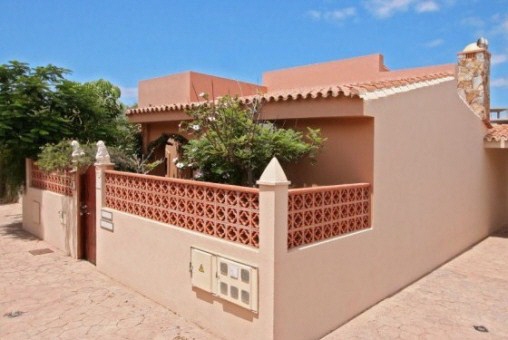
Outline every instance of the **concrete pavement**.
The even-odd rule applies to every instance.
[[[20,227],[21,209],[19,204],[0,206],[0,339],[143,339],[171,339],[175,340],[198,339],[216,339],[211,334],[156,303],[101,274],[88,262],[75,260],[56,250],[48,244],[23,231]],[[55,250],[50,253],[44,253],[45,249]]]
[[[480,242],[474,247],[390,298],[386,299],[327,336],[324,340],[348,339],[508,339],[508,228]]]

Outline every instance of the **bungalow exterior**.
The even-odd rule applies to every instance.
[[[381,55],[373,55],[264,73],[262,86],[190,72],[139,82],[139,107],[128,111],[129,121],[141,124],[145,146],[163,133],[179,133],[178,122],[188,118],[184,111],[201,104],[198,93],[205,92],[214,96],[237,95],[246,105],[256,98],[262,100],[262,118],[295,129],[319,128],[327,139],[314,167],[305,161],[282,168],[273,160],[258,183],[260,189],[242,189],[239,200],[248,200],[259,193],[259,217],[250,217],[251,227],[259,219],[259,235],[236,248],[229,247],[232,242],[198,239],[160,222],[160,211],[147,213],[147,207],[132,209],[133,201],[145,199],[151,189],[147,183],[142,195],[130,191],[142,177],[134,177],[125,182],[118,173],[98,170],[97,211],[97,268],[223,337],[234,339],[310,339],[323,336],[371,306],[418,279],[475,244],[508,222],[508,153],[504,150],[508,135],[506,126],[490,124],[489,74],[490,56],[486,42],[480,39],[458,54],[459,63],[392,71],[385,66]],[[185,275],[189,261],[193,264],[194,257],[209,254],[252,265],[258,286],[252,293],[256,298],[256,308],[243,308],[221,293],[220,262],[210,262],[219,285],[208,290]],[[334,190],[345,187],[353,196],[347,207],[362,210],[354,217],[344,219],[357,224],[343,233],[330,232],[325,221],[334,211]],[[170,161],[175,150],[166,150],[168,162],[160,174],[174,176]],[[104,213],[114,215],[114,231],[102,226]],[[188,220],[167,223],[195,231]],[[186,214],[194,213],[206,199],[186,210]],[[190,181],[172,180],[187,187],[181,192],[189,192]],[[37,229],[27,218],[26,227],[33,232]],[[301,229],[305,223],[314,229]]]

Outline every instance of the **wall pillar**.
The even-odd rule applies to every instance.
[[[29,188],[31,184],[32,170],[32,162],[33,162],[30,158],[26,158],[25,161],[25,193],[28,188]]]
[[[277,301],[278,297],[277,290],[277,277],[279,274],[278,267],[283,260],[287,252],[288,218],[288,187],[290,183],[287,179],[285,174],[277,159],[273,158],[264,171],[261,177],[257,182],[260,191],[259,196],[259,227],[260,231],[259,240],[260,255],[265,258],[266,262],[270,264],[267,269],[262,278],[260,293],[265,301],[270,301],[271,306],[260,306],[260,313],[266,313],[265,318],[271,321],[271,327],[272,332],[269,336],[270,339],[277,339]]]
[[[101,211],[103,207],[104,203],[104,191],[103,189],[105,185],[104,180],[106,170],[114,170],[114,163],[95,163],[96,189],[95,187],[96,193],[96,225],[100,227]]]

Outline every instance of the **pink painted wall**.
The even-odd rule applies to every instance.
[[[242,96],[253,95],[266,92],[266,87],[259,85],[235,80],[190,71],[191,78],[190,101],[198,101],[203,99],[197,97],[196,94],[203,92],[209,94],[211,100],[213,98],[212,94],[216,97],[225,95],[238,96]],[[192,84],[196,90],[195,92],[192,88]]]
[[[437,72],[453,71],[456,68],[454,64],[441,65],[403,70],[389,71],[384,64],[382,55],[378,54],[366,56],[302,66],[267,72],[263,73],[263,84],[271,91],[286,89],[334,84],[353,83],[365,82],[383,79],[412,76],[417,76]]]
[[[366,111],[374,117],[374,173],[372,229],[292,250],[279,259],[275,287],[277,312],[275,333],[279,339],[308,339],[323,336],[371,306],[433,270],[508,222],[508,154],[483,149],[484,125],[456,95],[454,80],[441,84],[367,102]]]
[[[378,54],[364,56],[328,62],[271,71],[263,73],[263,84],[268,87],[270,91],[293,88],[304,87],[308,87],[349,82],[356,82],[360,79],[371,79],[373,74],[386,70],[383,63],[383,56]]]
[[[288,128],[293,128],[306,133],[306,127],[319,128],[323,136],[328,138],[318,156],[314,166],[307,158],[297,163],[284,166],[287,175],[291,180],[293,186],[300,187],[319,185],[329,185],[355,183],[373,183],[373,157],[374,120],[370,118],[345,118],[311,119],[289,120],[279,123]]]
[[[155,106],[164,104],[188,102],[190,99],[189,87],[190,89],[190,72],[185,72],[183,73],[175,74],[167,76],[149,79],[140,81],[138,85],[138,106],[141,107]]]
[[[216,97],[228,94],[233,95],[251,95],[267,91],[263,86],[214,76],[190,71],[182,73],[144,80],[140,81],[138,87],[139,98],[138,107],[144,107],[178,103],[185,103],[202,100],[201,98],[197,98],[196,93],[207,92],[212,99],[212,92]]]

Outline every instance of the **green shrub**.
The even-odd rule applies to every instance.
[[[260,106],[258,101],[249,106],[242,105],[237,98],[226,96],[221,98],[216,102],[210,101],[205,104],[187,112],[192,117],[192,121],[181,122],[180,127],[196,137],[188,142],[184,147],[184,157],[176,166],[180,168],[187,167],[194,169],[198,178],[206,181],[253,186],[273,156],[283,163],[289,163],[294,162],[304,157],[309,157],[314,160],[326,139],[322,137],[319,129],[307,128],[307,135],[291,129],[280,128],[268,121],[260,120]]]

